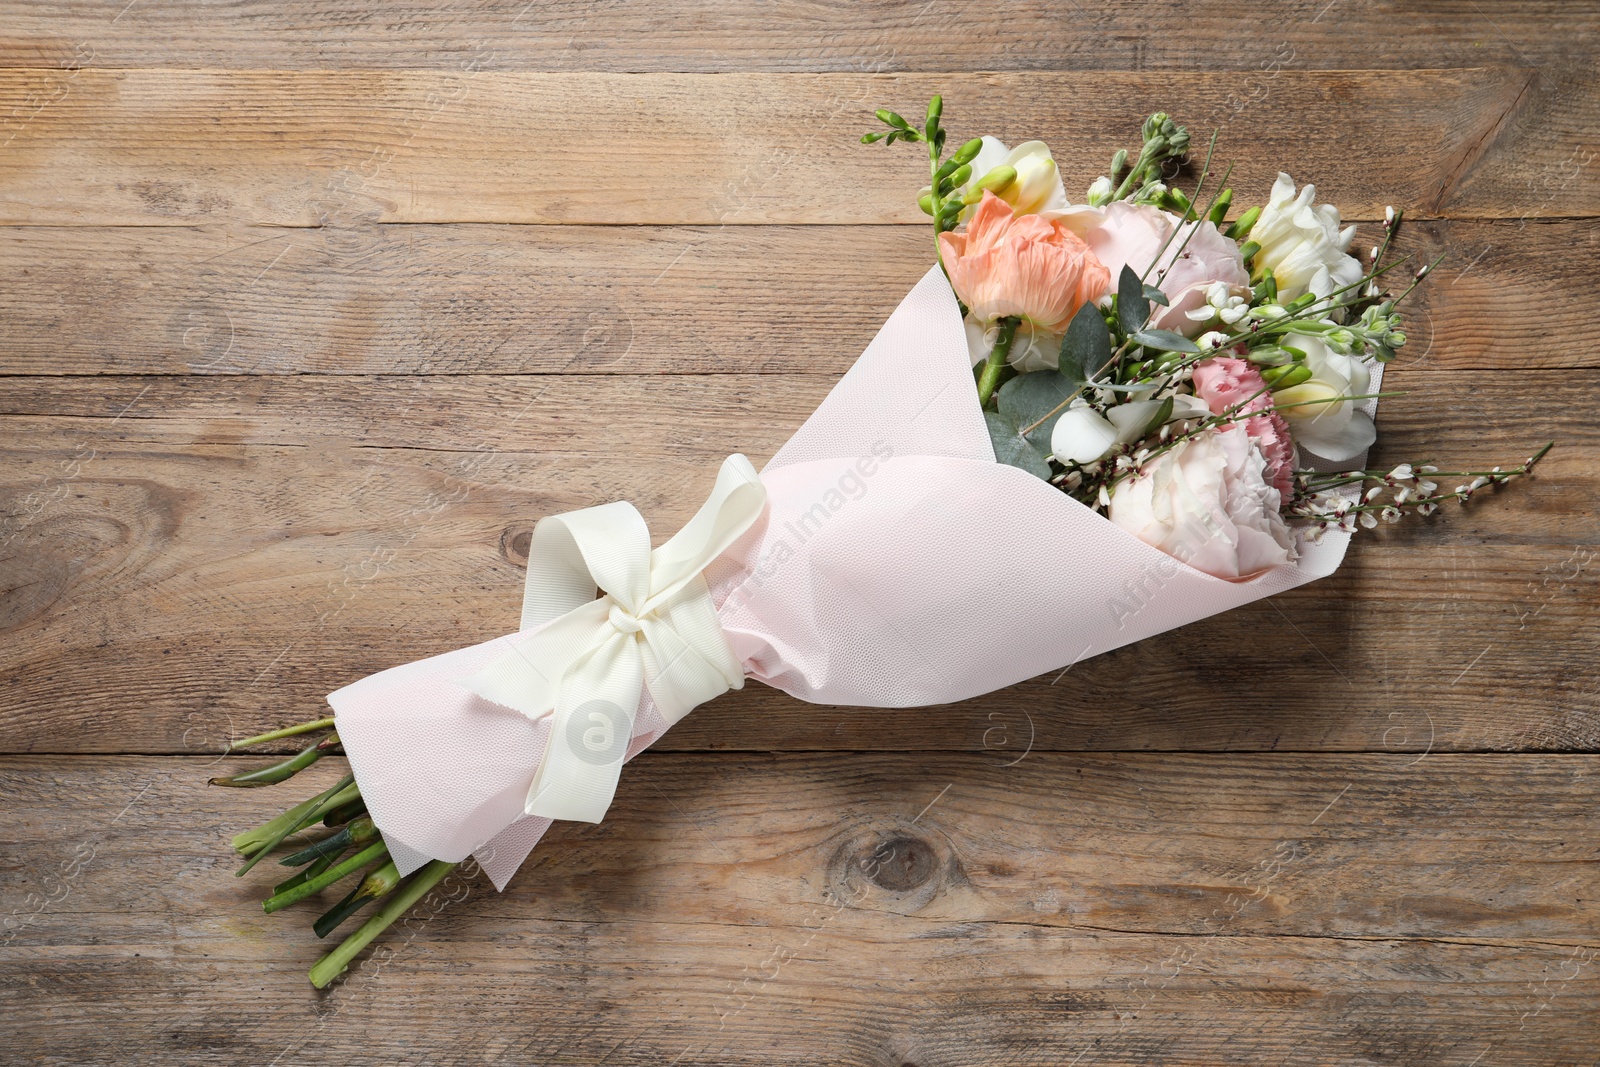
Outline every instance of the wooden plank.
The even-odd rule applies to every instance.
[[[712,377],[390,378],[14,378],[3,395],[7,515],[0,583],[0,720],[8,747],[28,751],[214,751],[232,737],[318,714],[324,694],[367,672],[493,637],[514,627],[525,535],[539,516],[620,498],[637,502],[661,539],[693,513],[720,458],[742,448],[759,463],[775,451],[827,391],[826,377]],[[1367,749],[1595,747],[1596,557],[1595,371],[1530,372],[1516,376],[1397,367],[1387,385],[1414,392],[1385,402],[1379,463],[1426,457],[1482,467],[1515,461],[1548,438],[1561,441],[1539,477],[1483,501],[1365,539],[1334,578],[1072,669],[953,709],[897,713],[820,710],[755,686],[695,715],[662,742],[672,747],[981,749],[994,744],[1051,748]]]
[[[1138,1063],[1437,1061],[1582,1062],[1596,1031],[1595,865],[1594,756],[1257,757],[1036,755],[1011,768],[953,755],[647,756],[628,767],[613,813],[602,826],[558,826],[502,896],[479,880],[451,882],[341,985],[318,996],[303,978],[321,948],[308,929],[314,905],[266,918],[254,909],[270,873],[232,879],[225,835],[272,812],[275,791],[206,790],[206,759],[7,759],[0,766],[9,799],[0,822],[8,861],[0,876],[10,921],[0,971],[19,1061],[169,1063],[178,1055],[236,1062],[667,1063],[1071,1062]],[[336,764],[306,772],[317,783],[338,773]]]
[[[1302,68],[1441,67],[1483,61],[1547,64],[1571,58],[1596,36],[1600,15],[1594,3],[1505,0],[1488,7],[1468,0],[1438,0],[1422,6],[1391,0],[1282,3],[1243,33],[1237,5],[1223,0],[1194,0],[1183,5],[1015,3],[1006,5],[1003,31],[995,23],[994,10],[962,0],[867,0],[775,6],[753,0],[592,4],[583,0],[547,0],[531,5],[478,0],[394,0],[376,14],[328,0],[237,0],[222,12],[198,0],[132,6],[121,0],[42,7],[21,0],[0,3],[0,66],[184,67],[283,69],[457,69],[474,62],[497,70],[651,72],[768,72],[1225,69],[1270,72],[1269,62]]]
[[[846,370],[932,259],[926,229],[919,227],[646,227],[388,226],[374,224],[309,232],[241,227],[156,228],[0,227],[0,374],[230,373],[273,374],[781,373],[838,375]],[[1600,276],[1588,266],[1587,251],[1600,243],[1600,221],[1421,221],[1404,225],[1396,250],[1446,262],[1409,302],[1412,344],[1403,361],[1439,369],[1600,366],[1600,324],[1590,310],[1600,301]],[[1380,230],[1369,221],[1357,235],[1367,246]]]
[[[69,225],[181,225],[224,221],[312,228],[336,218],[380,222],[455,222],[696,224],[920,222],[912,194],[926,172],[915,155],[857,143],[874,106],[912,108],[941,90],[955,135],[988,132],[1012,141],[1034,136],[1056,144],[1070,189],[1084,189],[1151,111],[1169,108],[1200,118],[1230,114],[1241,83],[1236,74],[1130,72],[1109,95],[1102,75],[1080,73],[949,75],[650,75],[400,72],[106,71],[77,70],[68,93],[55,92],[59,70],[0,70],[0,112],[22,115],[0,162],[0,222]],[[1549,161],[1541,154],[1495,152],[1497,141],[1526,104],[1537,72],[1517,66],[1434,71],[1280,72],[1272,82],[1272,117],[1233,128],[1221,158],[1236,162],[1236,185],[1265,191],[1280,166],[1316,159],[1318,187],[1354,217],[1376,217],[1387,203],[1447,215],[1463,181],[1489,182],[1497,192],[1464,212],[1477,217],[1574,216],[1591,212],[1598,179],[1583,167],[1550,191],[1529,184]],[[1592,121],[1591,96],[1568,94],[1583,106],[1574,122]]]

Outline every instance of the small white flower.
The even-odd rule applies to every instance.
[[[1421,496],[1426,497],[1431,497],[1437,491],[1438,487],[1436,482],[1425,480],[1418,482],[1418,489]]]
[[[1472,481],[1469,488],[1474,491],[1482,488],[1488,485],[1490,481],[1489,478],[1480,476]]]
[[[1369,503],[1376,499],[1378,495],[1382,492],[1384,487],[1380,486],[1374,486],[1365,493],[1365,501]]]
[[[1101,207],[1110,202],[1112,198],[1113,188],[1110,178],[1106,176],[1101,176],[1090,185],[1087,191],[1086,201],[1090,206]]]
[[[1388,478],[1398,481],[1409,481],[1414,477],[1412,465],[1408,463],[1402,463],[1389,472]]]
[[[1437,504],[1430,502],[1419,505],[1417,510],[1419,515],[1426,516],[1433,514],[1437,509]]]
[[[1374,528],[1378,525],[1378,521],[1374,515],[1370,512],[1362,512],[1359,519],[1361,526],[1368,529]]]
[[[1215,349],[1222,347],[1229,335],[1221,331],[1208,331],[1197,338],[1196,343],[1202,350]]]
[[[1386,507],[1380,513],[1383,521],[1387,523],[1392,523],[1398,521],[1401,517],[1401,512],[1398,508],[1392,507]]]
[[[1411,499],[1412,491],[1409,487],[1402,487],[1394,493],[1394,503],[1401,506]]]

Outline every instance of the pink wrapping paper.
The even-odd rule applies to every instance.
[[[859,360],[760,475],[769,497],[765,517],[705,572],[720,619],[746,675],[810,702],[867,707],[910,707],[962,701],[1328,575],[1344,557],[1349,535],[1329,531],[1318,544],[1301,543],[1299,561],[1242,584],[1210,577],[1148,546],[1034,475],[996,462],[979,407],[958,304],[935,266],[903,301]],[[473,695],[456,683],[505,653],[505,637],[369,676],[330,695],[344,745],[369,809],[403,874],[434,858],[457,862],[472,854],[501,889],[550,823],[523,815],[529,787],[548,741],[548,718],[536,721]],[[646,693],[634,727],[628,759],[658,739],[668,728]]]

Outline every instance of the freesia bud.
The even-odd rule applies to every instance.
[[[1001,195],[1002,191],[1016,180],[1017,172],[1015,168],[1010,166],[1001,166],[992,169],[983,176],[977,184],[977,190],[993,192],[997,195]]]

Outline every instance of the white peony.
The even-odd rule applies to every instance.
[[[1360,406],[1364,402],[1335,398],[1366,394],[1370,389],[1370,370],[1364,358],[1335,352],[1317,336],[1295,333],[1284,334],[1283,344],[1307,352],[1305,364],[1312,372],[1312,378],[1302,383],[1273,393],[1274,405],[1288,422],[1294,443],[1321,458],[1338,463],[1351,459],[1370,448],[1377,436],[1373,420]]]
[[[1244,581],[1296,558],[1293,537],[1280,513],[1280,493],[1264,478],[1265,460],[1241,425],[1213,431],[1182,442],[1145,465],[1139,475],[1122,481],[1111,494],[1108,519],[1143,541],[1201,571],[1227,580]]]
[[[1320,297],[1359,281],[1364,272],[1358,260],[1346,254],[1355,234],[1354,225],[1341,231],[1339,210],[1330,204],[1314,204],[1315,186],[1308,184],[1297,195],[1291,176],[1280,172],[1268,201],[1248,237],[1260,246],[1252,262],[1273,271],[1280,300],[1290,300],[1309,291]]]

